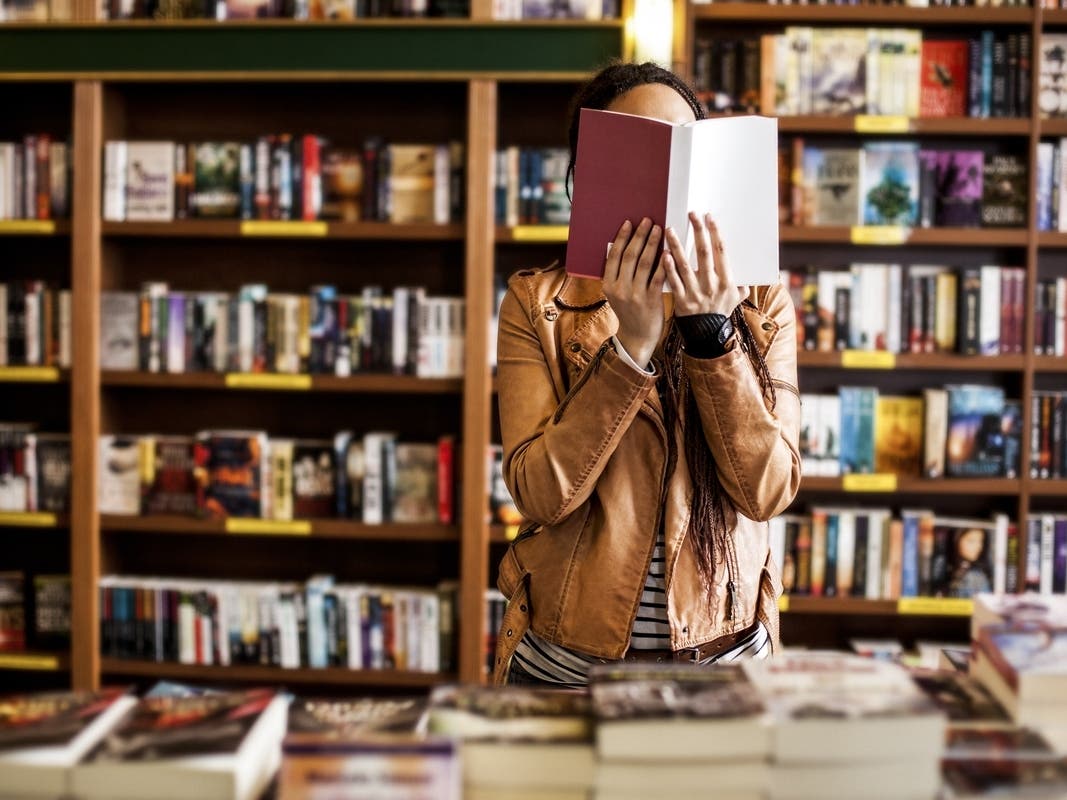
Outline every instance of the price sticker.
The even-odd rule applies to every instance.
[[[842,351],[841,363],[844,368],[864,369],[892,369],[896,366],[895,353],[880,351],[850,350]]]
[[[230,534],[257,535],[298,536],[309,536],[311,532],[311,522],[307,520],[299,520],[287,521],[247,518],[226,518],[225,531]]]
[[[11,527],[38,527],[43,528],[58,526],[57,514],[48,512],[0,512],[0,525]]]
[[[897,475],[889,473],[875,473],[873,474],[852,474],[843,476],[843,489],[847,492],[895,492],[898,486]]]
[[[27,234],[50,235],[56,233],[56,224],[54,220],[4,220],[0,222],[0,234]]]
[[[911,129],[911,121],[907,116],[895,115],[857,115],[854,119],[854,129],[856,133],[869,134],[885,134],[908,133]]]
[[[898,613],[902,615],[950,616],[970,616],[973,611],[973,601],[968,598],[911,597],[898,600]]]
[[[55,656],[28,654],[0,653],[0,669],[9,669],[43,671],[57,671],[59,667],[59,659]]]
[[[242,236],[257,237],[324,237],[328,235],[328,223],[321,221],[284,221],[262,220],[246,220],[241,222],[240,231]]]
[[[784,594],[778,597],[778,607],[779,611],[783,613],[789,611],[790,603],[790,599],[789,595]]]
[[[524,225],[512,227],[512,237],[515,241],[530,242],[566,242],[569,229],[567,225]]]
[[[264,373],[227,373],[225,377],[226,388],[239,389],[272,390],[303,391],[311,390],[312,385],[312,379],[310,375],[295,375]]]
[[[5,366],[0,368],[0,381],[13,382],[58,382],[60,378],[59,368],[47,366]]]
[[[903,226],[853,226],[850,230],[850,240],[852,244],[861,245],[888,246],[905,244],[910,234],[910,229]]]

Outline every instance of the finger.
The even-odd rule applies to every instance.
[[[738,305],[743,302],[751,296],[752,292],[751,287],[747,286],[738,287],[739,293]]]
[[[625,220],[620,227],[606,257],[604,279],[610,282],[618,281],[619,269],[623,253],[632,231],[632,224],[629,220]]]
[[[665,270],[663,264],[664,259],[669,258],[668,254],[664,253],[661,257],[659,267],[654,270],[649,281],[649,288],[650,292],[658,296],[662,296],[663,290],[663,286],[665,282]]]
[[[733,286],[734,284],[731,272],[720,233],[716,224],[709,214],[706,218],[707,219],[713,255],[713,259],[716,276],[719,280],[722,286]]]
[[[659,271],[665,274],[666,280],[674,294],[676,303],[686,297],[687,289],[679,274],[679,269],[673,256],[671,253],[665,253],[661,261],[662,267]],[[683,270],[688,270],[688,267],[684,267]]]
[[[624,250],[619,270],[620,281],[633,281],[638,262],[652,228],[652,221],[646,217],[641,221]]]
[[[710,285],[706,282],[712,275],[714,268],[711,240],[703,218],[694,212],[690,212],[689,218],[693,228],[695,248],[697,259],[697,274],[699,285],[706,288]]]
[[[676,231],[672,228],[667,228],[666,235],[669,250],[676,273],[685,288],[686,293],[696,289],[696,281],[694,270],[690,268],[683,245]]]
[[[651,230],[638,260],[635,270],[634,279],[636,284],[647,286],[650,277],[655,268],[657,259],[662,250],[662,230],[659,225],[654,225]]]

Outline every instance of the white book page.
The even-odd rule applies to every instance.
[[[757,116],[741,116],[699,121],[684,127],[692,131],[687,208],[701,213],[710,212],[718,227],[730,269],[738,286],[772,285],[779,280],[777,120],[770,118]],[[674,150],[672,146],[672,166],[671,197],[668,202],[668,220],[674,198]],[[697,267],[690,233],[687,237],[690,266]],[[678,231],[690,228],[684,214]],[[675,143],[685,141],[676,135]]]

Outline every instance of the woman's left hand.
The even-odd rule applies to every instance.
[[[674,313],[679,316],[714,313],[730,316],[739,304],[749,296],[750,288],[736,286],[729,267],[718,230],[710,214],[700,215],[691,211],[688,216],[694,232],[697,261],[696,270],[688,262],[681,240],[672,228],[667,228],[666,237],[669,252],[663,255],[662,262],[668,282],[674,295]]]

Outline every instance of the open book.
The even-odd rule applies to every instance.
[[[577,276],[601,278],[607,250],[624,220],[629,219],[635,226],[646,216],[661,225],[674,227],[687,250],[690,266],[696,268],[694,237],[687,218],[688,211],[710,212],[717,223],[731,270],[738,285],[768,285],[778,282],[777,120],[758,116],[721,117],[680,124],[603,110],[581,109],[573,199],[566,258],[567,272]]]

